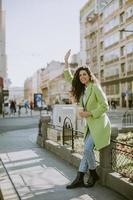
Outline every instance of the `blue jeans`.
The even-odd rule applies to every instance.
[[[86,137],[84,145],[84,153],[80,163],[79,170],[81,172],[86,172],[90,169],[91,170],[96,169],[96,162],[95,155],[93,150],[94,148],[94,144],[93,139],[91,135],[92,134],[88,134]]]

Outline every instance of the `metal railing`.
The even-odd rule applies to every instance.
[[[72,123],[70,118],[66,117],[64,120],[63,125],[63,127],[51,124],[50,122],[49,125],[48,123],[47,138],[58,143],[59,144],[64,145],[71,148],[72,152],[76,152],[81,154],[81,155],[83,154],[84,138],[84,133],[78,130],[74,130],[73,127]],[[99,163],[99,151],[95,150],[94,152],[95,152],[96,161]]]
[[[117,172],[123,176],[127,178],[132,182],[133,182],[133,145],[128,144],[114,140],[112,140],[112,170],[116,172]]]
[[[124,127],[128,127],[133,126],[133,112],[129,111],[127,111],[123,114],[122,125]]]
[[[49,123],[48,122],[47,138],[56,142],[60,144],[70,146],[72,150],[75,150],[75,144],[77,139],[82,138],[83,138],[83,132],[77,131],[79,130],[74,130],[71,122],[69,118],[65,118],[63,125],[64,126],[53,125],[55,124]],[[41,129],[41,125],[40,127],[39,130]],[[42,125],[40,123],[38,124]]]
[[[71,141],[71,146],[73,151],[74,149],[74,132],[72,123],[70,118],[66,117],[64,120],[63,125],[63,136],[62,134],[63,140],[63,146],[65,143],[66,145],[68,141]]]
[[[129,110],[123,111],[125,110],[116,110],[118,109],[113,110],[108,111],[108,113],[107,113],[112,125],[115,126],[119,127],[118,126],[122,128],[123,126],[123,128],[126,127],[133,127],[133,110]]]

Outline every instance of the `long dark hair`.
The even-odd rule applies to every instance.
[[[97,80],[90,70],[89,67],[85,66],[82,66],[78,68],[75,73],[72,81],[72,91],[71,91],[73,96],[74,96],[76,101],[79,102],[81,96],[84,94],[85,86],[86,85],[82,84],[79,78],[79,74],[81,70],[85,70],[89,76],[90,78],[90,82],[97,82]]]

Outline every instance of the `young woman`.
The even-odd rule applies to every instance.
[[[91,187],[95,185],[95,183],[99,178],[96,171],[96,162],[94,152],[94,147],[98,150],[102,149],[110,144],[111,126],[110,122],[106,113],[106,112],[109,108],[108,103],[106,96],[97,80],[90,70],[89,67],[84,66],[78,67],[73,77],[71,70],[68,64],[68,61],[71,51],[70,49],[66,54],[64,60],[65,58],[65,64],[66,68],[64,72],[65,79],[70,82],[72,83],[72,93],[75,99],[83,108],[84,109],[79,112],[80,117],[85,118],[86,120],[85,133],[84,152],[83,157],[81,160],[79,168],[76,179],[69,185],[67,185],[67,189],[75,188],[84,186],[84,175],[89,169],[90,175],[89,179],[86,186]]]

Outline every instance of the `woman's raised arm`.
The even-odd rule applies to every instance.
[[[69,68],[69,65],[68,60],[70,56],[71,52],[71,49],[69,49],[67,53],[66,53],[64,57],[65,65],[66,68]]]
[[[67,81],[71,83],[72,83],[73,76],[71,70],[70,66],[69,65],[68,60],[70,56],[71,52],[71,49],[69,49],[67,53],[66,53],[64,57],[65,65],[64,76]]]

